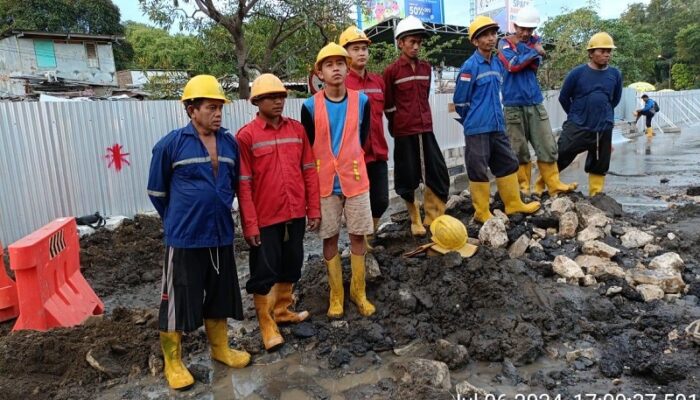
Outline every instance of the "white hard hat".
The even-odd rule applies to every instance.
[[[409,35],[426,35],[427,32],[421,21],[415,16],[412,15],[405,18],[399,22],[396,28],[395,33],[395,39],[397,40],[404,36]]]
[[[537,9],[530,5],[523,8],[519,11],[514,22],[514,24],[520,27],[527,28],[535,28],[539,25],[540,21],[540,14]]]

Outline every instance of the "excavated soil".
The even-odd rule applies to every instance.
[[[605,393],[700,393],[700,348],[684,336],[684,327],[700,316],[697,300],[700,290],[700,205],[690,205],[636,217],[624,213],[613,199],[600,195],[594,204],[618,220],[653,231],[664,251],[678,251],[686,266],[683,275],[689,291],[674,303],[660,300],[647,303],[623,278],[601,275],[598,287],[581,287],[557,282],[550,262],[557,255],[577,256],[581,243],[549,236],[539,241],[544,250],[531,249],[523,257],[511,259],[506,250],[481,246],[474,257],[464,260],[454,253],[438,257],[405,258],[400,255],[426,241],[417,242],[407,236],[407,225],[400,217],[383,227],[374,251],[381,275],[367,280],[367,295],[378,309],[374,316],[362,318],[349,298],[350,259],[342,259],[346,289],[344,318],[335,322],[326,318],[328,288],[325,267],[320,256],[310,255],[297,288],[299,309],[308,309],[313,317],[306,323],[281,328],[288,343],[282,348],[292,348],[315,360],[321,370],[338,377],[348,374],[355,361],[391,350],[397,353],[416,344],[432,350],[421,356],[445,362],[456,375],[471,362],[502,363],[504,372],[493,379],[533,393],[569,394],[582,393],[582,388],[598,388]],[[12,323],[0,324],[0,398],[87,399],[116,385],[134,385],[138,394],[140,382],[151,372],[159,377],[161,365],[154,305],[139,307],[113,308],[104,319],[94,319],[79,327],[41,332],[8,332]],[[157,218],[138,216],[113,232],[102,230],[81,241],[81,260],[84,274],[100,297],[121,294],[158,284],[163,252],[161,223]],[[382,379],[367,387],[357,387],[345,393],[346,398],[384,398],[409,395],[413,398],[454,398],[447,390],[405,384],[392,379]],[[536,217],[512,217],[507,231],[511,242],[525,234],[532,237],[534,227],[544,228],[558,226],[557,218],[547,213]],[[261,349],[259,330],[255,328],[236,331],[237,342],[260,359],[271,356]],[[626,269],[650,259],[639,250],[622,250],[613,260]],[[206,351],[206,338],[200,330],[185,340],[185,353]],[[563,368],[526,372],[526,367],[545,359],[561,361]],[[472,211],[469,201],[462,201],[449,212],[467,223]],[[611,234],[602,241],[620,247],[620,240]],[[605,295],[612,285],[622,287],[620,294]],[[478,236],[478,225],[468,225],[470,237]],[[587,350],[564,361],[574,350]],[[275,356],[284,357],[291,352],[281,350]],[[572,201],[580,201],[581,195],[571,195]]]

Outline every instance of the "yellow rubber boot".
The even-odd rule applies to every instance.
[[[270,351],[276,349],[284,343],[284,339],[282,337],[278,327],[273,318],[272,314],[275,303],[275,294],[272,288],[267,295],[254,294],[254,303],[261,333],[262,339],[265,349]]]
[[[429,226],[438,216],[444,215],[445,209],[445,202],[433,192],[430,188],[426,186],[424,193],[424,205],[425,217],[423,221],[423,226]]]
[[[605,176],[591,173],[589,173],[589,196],[593,196],[597,194],[602,193],[605,182]]]
[[[489,219],[493,217],[489,209],[490,193],[490,182],[478,182],[470,181],[469,184],[472,201],[475,210],[474,219],[480,223],[484,223]]]
[[[549,195],[553,197],[560,193],[564,193],[572,191],[577,188],[577,183],[566,184],[560,181],[560,176],[556,162],[547,163],[538,161],[538,165],[540,173],[548,189]]]
[[[169,385],[172,389],[181,390],[187,389],[193,385],[195,381],[193,377],[186,367],[181,358],[181,344],[182,334],[179,332],[170,332],[160,331],[160,342],[162,351],[164,358],[164,374]]]
[[[532,193],[538,196],[542,196],[545,190],[545,182],[542,174],[542,170],[540,168],[539,173],[537,179],[535,180],[534,189]]]
[[[342,277],[342,269],[340,256],[337,254],[330,260],[326,260],[328,272],[328,280],[330,289],[329,306],[327,314],[328,318],[341,318],[343,314],[344,291]]]
[[[649,138],[654,136],[653,128],[651,127],[647,127],[645,133],[646,133],[646,137],[650,137]]]
[[[304,321],[310,316],[308,311],[295,312],[288,309],[294,304],[293,293],[293,284],[289,282],[279,282],[273,286],[272,291],[275,291],[276,302],[274,308],[274,319],[277,324],[286,323],[296,323]]]
[[[242,368],[249,364],[251,358],[250,354],[244,351],[240,351],[231,349],[228,344],[228,328],[226,319],[205,319],[204,322],[206,333],[210,343],[211,353],[211,358],[233,368]]]
[[[375,311],[375,307],[366,299],[365,264],[365,255],[356,255],[351,253],[351,269],[352,271],[350,289],[350,299],[357,307],[360,314],[364,316],[371,316]]]
[[[539,210],[541,206],[540,202],[535,201],[528,203],[523,203],[520,196],[517,178],[517,174],[514,173],[509,175],[496,179],[499,193],[505,205],[505,211],[507,215],[518,213],[531,214]]]
[[[518,170],[517,175],[520,189],[521,193],[526,195],[530,195],[531,169],[531,163],[527,162],[529,163],[520,164]]]
[[[411,232],[413,236],[425,236],[427,232],[421,221],[419,208],[417,202],[410,202],[406,201],[406,205],[411,221]]]

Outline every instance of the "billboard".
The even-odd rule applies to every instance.
[[[358,14],[357,25],[363,29],[376,25],[388,19],[396,17],[403,18],[409,15],[413,15],[425,22],[436,23],[444,23],[444,0],[363,0]]]
[[[474,4],[475,16],[481,15],[485,15],[493,18],[500,28],[501,32],[514,32],[513,22],[515,21],[517,14],[519,10],[531,4],[534,0],[473,0]]]
[[[506,8],[506,0],[475,0],[476,5],[475,9],[476,11],[476,15],[486,15],[495,11],[500,10]]]

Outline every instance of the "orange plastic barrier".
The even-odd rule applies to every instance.
[[[88,316],[103,314],[104,306],[80,272],[79,253],[79,239],[75,218],[59,218],[9,246],[10,265],[15,274],[20,314],[13,328],[14,331],[24,329],[45,330],[55,327],[67,327],[81,324]]]
[[[14,281],[6,274],[3,256],[3,246],[0,241],[0,323],[15,318],[19,315],[19,312],[16,286]]]

